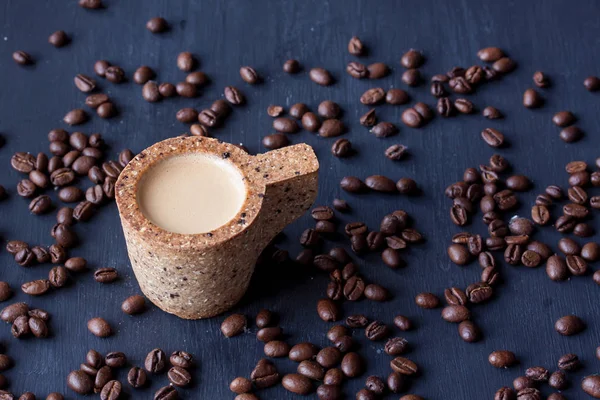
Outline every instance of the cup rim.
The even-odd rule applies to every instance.
[[[122,224],[135,231],[144,240],[151,241],[157,246],[172,247],[192,247],[200,249],[213,246],[231,239],[243,233],[257,217],[262,205],[266,189],[266,185],[263,176],[254,168],[253,157],[237,146],[212,138],[191,136],[166,139],[147,148],[134,157],[122,171],[116,183],[115,190],[115,197]],[[229,162],[239,170],[246,188],[246,197],[238,213],[223,225],[209,232],[192,234],[185,234],[168,231],[149,220],[140,209],[137,199],[137,194],[140,181],[146,172],[156,164],[172,156],[189,154],[193,153],[203,153],[218,157]]]

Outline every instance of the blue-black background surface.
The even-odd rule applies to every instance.
[[[475,264],[462,268],[449,263],[445,250],[451,236],[460,230],[450,222],[444,186],[461,178],[464,168],[484,164],[495,151],[482,142],[478,133],[487,126],[503,130],[511,146],[499,152],[535,181],[535,189],[521,196],[523,216],[544,186],[554,183],[566,186],[565,162],[580,159],[592,162],[599,155],[599,95],[586,92],[581,83],[586,76],[600,73],[600,12],[597,1],[245,1],[105,0],[108,9],[94,12],[81,9],[74,1],[7,0],[0,2],[0,130],[8,140],[0,152],[0,182],[10,190],[11,198],[0,205],[0,231],[3,238],[49,245],[54,216],[32,217],[14,189],[21,176],[10,168],[10,156],[17,151],[47,151],[46,132],[55,127],[69,128],[61,121],[67,110],[83,106],[85,95],[74,87],[73,78],[78,72],[93,76],[92,63],[103,58],[123,67],[130,79],[137,66],[148,65],[157,71],[159,81],[180,82],[186,75],[175,67],[175,57],[181,51],[193,51],[212,82],[197,99],[175,98],[151,105],[141,98],[141,87],[130,81],[119,86],[98,78],[99,86],[115,101],[121,113],[110,121],[95,117],[78,129],[86,133],[101,132],[110,146],[110,157],[126,146],[137,152],[154,142],[183,133],[187,128],[175,120],[175,112],[182,107],[207,108],[227,84],[243,89],[248,105],[237,109],[215,136],[225,141],[245,144],[253,153],[264,151],[260,139],[273,131],[266,109],[269,104],[291,105],[303,101],[314,110],[320,101],[331,98],[343,107],[347,136],[358,150],[357,156],[342,160],[330,156],[330,141],[306,132],[290,135],[292,142],[313,144],[321,162],[319,204],[329,204],[334,197],[346,198],[355,210],[341,221],[364,220],[375,230],[384,215],[400,207],[412,214],[428,242],[407,252],[408,267],[394,272],[383,265],[377,254],[357,259],[363,275],[390,288],[395,297],[384,305],[365,301],[343,304],[345,314],[359,313],[391,323],[397,312],[413,318],[419,329],[403,334],[414,347],[409,356],[421,366],[423,373],[410,390],[429,399],[486,399],[533,364],[555,369],[557,358],[568,351],[580,354],[586,369],[571,375],[573,386],[564,393],[571,399],[585,398],[578,385],[583,374],[600,372],[593,350],[600,344],[599,289],[588,276],[554,284],[542,270],[501,266],[505,280],[494,301],[471,309],[486,338],[477,344],[465,344],[456,334],[456,326],[440,320],[439,312],[418,309],[412,299],[421,290],[440,294],[451,285],[465,287],[479,278],[480,268]],[[51,339],[14,340],[8,325],[0,327],[0,338],[17,364],[6,374],[15,393],[31,390],[41,397],[54,390],[76,398],[66,387],[65,378],[70,370],[77,369],[89,347],[104,352],[121,349],[138,366],[151,348],[191,351],[198,361],[193,388],[181,392],[187,399],[233,399],[227,385],[236,375],[248,376],[263,350],[254,337],[255,327],[240,337],[225,340],[218,330],[222,317],[201,321],[184,321],[152,307],[144,314],[131,318],[118,309],[123,299],[140,291],[130,269],[115,204],[105,207],[92,222],[75,226],[84,243],[70,254],[85,256],[93,267],[116,266],[124,279],[106,286],[94,282],[91,272],[78,276],[69,287],[32,299],[17,289],[22,282],[46,277],[49,265],[21,269],[4,249],[0,253],[0,276],[20,292],[13,298],[51,311]],[[364,90],[373,86],[406,88],[401,79],[400,54],[412,47],[423,51],[428,60],[421,70],[427,78],[458,65],[467,67],[478,62],[476,54],[479,47],[500,46],[519,63],[518,69],[500,82],[483,86],[472,98],[478,106],[495,105],[507,118],[490,122],[477,114],[444,120],[439,117],[419,131],[399,123],[403,107],[379,106],[379,118],[397,123],[401,132],[394,138],[375,139],[357,120],[368,109],[357,101]],[[261,307],[276,311],[290,343],[309,341],[325,346],[328,324],[316,317],[315,301],[323,295],[328,278],[311,270],[288,266],[257,271],[249,293],[235,310],[253,317]],[[421,197],[344,194],[337,184],[344,175],[364,177],[373,174],[415,178],[424,192]],[[354,60],[345,50],[350,37],[357,34],[370,49],[363,62],[384,61],[394,68],[391,75],[380,81],[354,80],[343,71],[347,62]],[[351,399],[369,374],[388,375],[390,357],[383,353],[382,344],[367,342],[360,331],[354,333],[368,362],[368,373],[344,386]],[[550,122],[553,113],[564,108],[575,112],[587,136],[577,144],[566,144],[558,138],[559,129]],[[523,90],[532,86],[531,75],[539,68],[552,78],[552,88],[541,90],[547,105],[539,110],[526,110],[521,104]],[[555,319],[573,312],[588,321],[588,330],[576,337],[561,337],[552,330]],[[513,349],[522,365],[508,370],[495,370],[486,360],[493,349]],[[107,319],[117,331],[109,340],[93,337],[86,329],[86,320],[99,315]],[[309,81],[306,70],[319,65],[332,71],[338,83],[323,88]],[[297,236],[311,222],[308,215],[288,228],[281,246],[297,254]],[[383,157],[384,148],[398,142],[410,147],[410,159],[395,163]],[[144,28],[147,19],[163,15],[173,27],[167,34],[153,35]],[[250,86],[241,81],[238,71],[241,65],[252,65],[264,78],[262,85]],[[69,46],[57,50],[47,43],[49,33],[63,28],[73,40]],[[30,51],[37,65],[23,69],[11,60],[13,50]],[[287,58],[298,58],[306,71],[296,76],[285,75],[280,67]],[[131,392],[133,398],[147,398],[168,380],[164,375],[152,378],[151,388]],[[261,399],[292,398],[281,386],[260,392]],[[408,90],[413,98],[434,104],[426,86]],[[555,246],[559,236],[549,227],[537,236]],[[281,372],[292,372],[296,365],[288,360],[277,360]],[[485,231],[477,216],[472,230]]]

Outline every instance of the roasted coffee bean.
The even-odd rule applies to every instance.
[[[387,91],[385,98],[386,103],[394,105],[401,105],[409,103],[410,97],[407,92],[401,89],[393,88]]]
[[[489,284],[482,282],[478,282],[480,283],[475,283],[470,285],[466,288],[465,292],[470,302],[475,304],[484,302],[488,300],[493,296],[493,290]]]
[[[449,86],[452,90],[453,91],[458,94],[467,94],[472,92],[473,90],[471,83],[470,84],[468,80],[461,76],[451,78],[449,82]]]
[[[509,228],[510,232],[514,235],[532,235],[534,228],[532,223],[529,219],[525,218],[512,218],[509,223]]]
[[[319,350],[314,344],[306,342],[300,343],[293,346],[289,351],[288,356],[290,360],[298,362],[315,358]]]
[[[12,325],[11,330],[12,335],[16,338],[20,338],[28,335],[30,332],[28,321],[28,316],[20,316],[15,319],[15,320]]]
[[[439,98],[447,95],[444,86],[442,82],[435,81],[434,83],[433,81],[430,87],[430,92],[432,96]]]
[[[365,183],[367,187],[375,191],[388,193],[392,193],[396,192],[396,186],[394,181],[384,176],[380,175],[374,175],[366,178]]]
[[[547,207],[542,205],[536,205],[532,207],[531,214],[532,219],[536,224],[541,225],[546,225],[550,220],[550,213]]]
[[[293,59],[289,59],[284,63],[283,68],[284,72],[291,74],[294,74],[299,72],[301,68],[300,64],[297,60]]]
[[[233,86],[229,86],[225,87],[224,92],[225,97],[228,102],[234,105],[239,105],[244,103],[245,102],[245,98],[242,92],[237,88]]]
[[[122,389],[122,385],[119,381],[115,380],[111,380],[105,384],[102,389],[100,395],[101,400],[116,400],[120,397]]]
[[[583,135],[583,131],[579,128],[576,126],[572,125],[563,129],[560,133],[559,136],[562,140],[568,143],[570,143],[580,140]]]
[[[326,368],[331,368],[338,364],[341,361],[342,355],[341,351],[338,348],[329,346],[331,347],[326,347],[321,350],[317,353],[316,358],[317,363]]]
[[[347,325],[352,328],[363,328],[367,326],[369,322],[368,318],[363,315],[359,314],[357,315],[351,315],[346,318],[346,325]]]
[[[413,128],[417,128],[423,125],[425,121],[423,117],[413,108],[407,108],[402,114],[401,118],[403,123],[408,126]]]
[[[564,336],[569,336],[574,335],[580,333],[585,329],[586,325],[580,318],[574,315],[568,315],[558,319],[555,324],[555,330],[560,334]]]
[[[398,128],[393,124],[389,122],[380,122],[372,127],[370,131],[375,136],[379,138],[383,138],[395,135],[398,131]]]
[[[344,190],[351,193],[357,193],[364,192],[367,188],[366,184],[357,177],[349,176],[345,176],[340,182],[340,187]]]
[[[480,60],[486,62],[494,62],[498,60],[503,57],[504,57],[504,53],[503,52],[500,48],[496,47],[488,47],[482,49],[478,51],[477,55]]]
[[[29,65],[34,64],[34,61],[30,54],[24,51],[18,50],[20,51],[15,51],[12,55],[13,60],[18,64],[21,65]]]
[[[279,327],[267,327],[260,329],[256,334],[257,339],[262,342],[267,343],[273,341],[274,341],[282,336],[283,332],[283,330]]]
[[[462,245],[458,244],[452,244],[447,248],[447,253],[449,257],[452,262],[458,265],[465,265],[470,262],[471,256],[466,247]]]
[[[350,301],[354,301],[358,300],[363,296],[365,288],[365,284],[361,277],[356,276],[352,276],[351,278],[347,280],[344,286],[343,291],[344,297]]]
[[[193,357],[190,353],[183,351],[176,351],[171,354],[170,359],[171,364],[176,367],[184,368],[188,368],[192,367],[193,363]]]
[[[417,193],[419,189],[418,188],[416,182],[411,178],[400,178],[396,183],[396,187],[399,193],[409,195],[413,195]]]
[[[350,156],[353,152],[352,145],[350,141],[346,139],[339,139],[332,145],[331,152],[334,156],[339,157],[341,158]]]
[[[345,126],[340,120],[336,119],[330,119],[323,121],[318,131],[321,137],[337,137],[345,132]]]
[[[267,342],[264,346],[264,352],[267,357],[275,358],[288,356],[290,350],[290,346],[286,342],[278,340],[274,340]]]
[[[100,317],[96,317],[89,320],[87,324],[88,330],[94,335],[98,337],[104,338],[109,336],[113,333],[112,329],[106,320]]]
[[[371,88],[364,92],[360,98],[360,103],[367,105],[372,105],[377,104],[383,101],[385,97],[385,91],[381,88]]]
[[[454,106],[457,111],[463,114],[469,114],[473,112],[474,108],[475,108],[473,104],[470,100],[462,98],[461,98],[454,100]]]
[[[157,390],[154,395],[154,400],[176,400],[180,397],[175,387],[171,386],[164,386]]]
[[[112,368],[120,368],[126,365],[127,359],[125,354],[121,352],[111,352],[106,355],[105,360],[106,365]]]
[[[296,394],[305,395],[309,394],[313,391],[313,387],[311,381],[306,377],[300,374],[295,373],[285,375],[282,379],[282,386],[288,391]]]
[[[403,67],[408,68],[417,68],[421,66],[424,62],[424,58],[422,54],[416,50],[412,49],[403,54],[400,62]]]
[[[232,314],[223,321],[220,328],[223,335],[228,338],[239,335],[245,331],[247,324],[247,320],[245,316],[241,314]]]
[[[57,224],[52,228],[51,234],[55,239],[57,243],[64,248],[69,248],[74,247],[78,243],[78,239],[77,235],[70,226],[65,225],[61,224]]]
[[[163,350],[156,348],[149,352],[145,358],[144,367],[147,371],[156,374],[161,373],[164,369],[166,365],[166,356]]]
[[[26,294],[37,296],[45,294],[49,290],[51,286],[49,281],[44,279],[41,279],[32,281],[22,284],[21,287],[22,291]]]
[[[67,386],[72,390],[77,393],[82,394],[88,394],[92,392],[94,388],[94,384],[91,377],[84,372],[80,370],[76,370],[69,373],[67,380]]]
[[[493,128],[486,128],[481,132],[481,136],[484,141],[490,146],[495,148],[500,147],[504,144],[504,135],[499,131]]]
[[[581,252],[580,254],[583,259],[590,262],[594,262],[600,259],[600,246],[598,243],[592,242],[588,242],[582,247]]]
[[[446,301],[449,305],[465,305],[468,300],[464,292],[460,289],[455,287],[450,287],[452,288],[445,289],[444,294]]]
[[[69,38],[66,33],[62,30],[58,30],[50,35],[48,39],[48,42],[55,47],[59,48],[64,46],[69,43]]]
[[[347,47],[350,54],[356,56],[360,56],[364,55],[365,51],[365,47],[361,41],[357,36],[353,36],[350,40]]]
[[[52,264],[56,264],[63,263],[66,259],[67,256],[66,251],[61,245],[57,244],[54,244],[49,247],[48,251],[50,255]]]
[[[426,309],[431,309],[439,307],[440,303],[440,301],[438,297],[431,293],[419,293],[415,298],[415,303],[420,307]]]
[[[327,371],[324,376],[323,381],[325,385],[333,385],[337,386],[341,385],[344,379],[344,375],[343,371],[339,368],[332,368]]]
[[[510,351],[506,350],[498,350],[493,352],[488,356],[488,360],[491,365],[497,368],[507,368],[512,366],[517,363],[517,359],[514,353]]]
[[[339,308],[336,303],[329,299],[322,299],[317,302],[317,312],[319,316],[322,320],[327,322],[330,321],[335,321],[339,320],[340,316],[340,312]]]
[[[36,158],[32,154],[20,152],[16,152],[11,158],[11,166],[17,171],[23,173],[29,173],[33,171],[36,167]]]
[[[402,81],[409,86],[413,87],[419,85],[422,79],[421,80],[421,75],[419,70],[417,69],[407,69],[402,75]]]
[[[589,213],[589,210],[584,206],[578,204],[570,203],[572,204],[568,204],[563,207],[563,211],[566,216],[569,216],[578,219],[586,218]]]
[[[542,97],[540,96],[538,92],[533,89],[530,88],[525,91],[523,95],[523,105],[528,108],[536,108],[540,107],[543,103],[544,102]]]
[[[96,109],[102,104],[109,101],[109,97],[105,94],[101,93],[97,94],[92,94],[86,97],[85,104],[89,107],[95,109]]]
[[[129,297],[124,300],[121,306],[121,310],[127,314],[132,315],[142,313],[145,309],[145,298],[140,295],[134,295]]]
[[[91,78],[87,76],[82,74],[79,74],[75,76],[74,81],[76,87],[82,92],[87,93],[92,91],[96,88],[96,84],[94,80]]]
[[[594,234],[594,230],[589,224],[581,222],[581,223],[576,224],[573,230],[573,234],[580,237],[589,237],[593,235]]]
[[[293,133],[297,132],[299,128],[296,122],[292,119],[283,117],[280,117],[273,120],[273,127],[276,131],[284,133]]]
[[[571,255],[578,254],[581,250],[581,248],[578,243],[573,240],[569,238],[561,238],[559,241],[558,246],[559,250],[560,250],[566,255]]]
[[[152,81],[148,81],[143,85],[142,90],[142,96],[146,101],[151,102],[158,102],[162,97],[161,93],[159,90],[159,86],[156,82]],[[173,92],[177,89],[173,86]],[[180,89],[183,89],[183,86],[180,86]]]
[[[118,278],[118,273],[116,269],[112,268],[108,267],[110,268],[101,268],[97,269],[94,273],[94,278],[96,282],[103,283],[111,283],[117,280]]]
[[[531,185],[530,180],[526,176],[520,175],[514,175],[507,178],[505,183],[508,189],[515,191],[524,191],[528,190]]]
[[[174,385],[180,387],[185,387],[190,385],[192,379],[190,373],[186,369],[176,366],[169,369],[167,376],[170,382]]]
[[[343,358],[341,364],[341,369],[345,376],[352,378],[359,376],[363,373],[364,368],[364,364],[362,359],[360,355],[354,352],[348,352]]]
[[[257,389],[267,388],[273,386],[279,382],[280,376],[275,367],[270,361],[265,359],[261,359],[257,364],[251,373],[250,377]]]
[[[96,75],[103,77],[105,77],[106,73],[106,71],[110,65],[109,61],[103,60],[98,60],[100,61],[96,61],[93,68]]]
[[[404,357],[397,356],[389,363],[393,371],[403,375],[409,376],[413,376],[419,373],[418,366],[414,362]]]
[[[28,266],[33,265],[33,264],[36,260],[36,256],[30,248],[27,247],[20,250],[14,255],[14,259],[17,264],[21,266]]]
[[[320,238],[318,233],[315,230],[311,229],[306,229],[301,235],[300,239],[300,243],[302,246],[309,247],[313,247],[317,246],[320,242]]]
[[[470,319],[470,312],[465,306],[461,305],[449,305],[442,310],[442,317],[446,322],[458,323]]]
[[[587,376],[582,380],[581,385],[582,390],[587,394],[595,398],[600,398],[600,375],[591,375]]]
[[[150,32],[155,33],[160,33],[164,32],[169,29],[167,21],[164,18],[160,17],[155,17],[151,19],[146,23],[146,27]]]
[[[387,148],[384,153],[387,158],[394,161],[400,160],[404,157],[407,152],[407,147],[398,143]]]
[[[535,267],[539,266],[542,260],[541,261],[541,256],[537,253],[531,250],[527,250],[525,251],[524,251],[521,257],[521,263],[526,267],[532,268]]]
[[[365,327],[365,335],[369,340],[373,341],[377,341],[382,340],[388,337],[390,333],[389,328],[383,323],[379,321],[373,321]]]
[[[105,78],[111,82],[114,83],[120,83],[124,81],[125,79],[125,75],[124,71],[121,67],[112,65],[107,68],[106,69],[105,74]]]
[[[229,387],[231,391],[237,394],[241,394],[250,392],[252,389],[252,383],[249,379],[242,377],[237,377],[230,383]]]
[[[147,378],[146,372],[142,369],[137,367],[132,367],[129,371],[127,376],[127,380],[130,385],[135,388],[139,388],[144,386],[146,384]]]
[[[349,62],[346,67],[346,72],[351,76],[356,79],[362,79],[368,77],[369,73],[369,71],[365,65],[359,62],[352,61],[354,62]]]
[[[321,365],[314,361],[308,360],[304,360],[298,365],[297,370],[298,373],[310,379],[320,381],[324,379],[325,373],[325,369]]]
[[[448,117],[453,115],[454,113],[454,105],[450,100],[448,97],[442,97],[438,99],[438,100],[436,108],[438,113],[439,114],[444,117]]]
[[[578,276],[584,275],[587,273],[588,267],[587,263],[584,259],[577,255],[568,255],[566,258],[566,265],[569,270],[573,275]]]
[[[66,283],[68,279],[68,274],[66,268],[62,266],[55,266],[50,270],[48,280],[51,286],[58,288],[63,287]]]
[[[345,326],[341,325],[335,325],[331,328],[330,328],[327,334],[327,338],[331,341],[334,342],[341,337],[349,335],[349,331],[348,330]]]
[[[111,118],[117,115],[117,109],[114,104],[110,102],[108,102],[100,104],[96,110],[96,115],[97,113],[100,118]]]
[[[330,73],[326,69],[320,68],[312,68],[309,72],[309,76],[312,81],[322,86],[330,86],[333,82],[333,78]]]
[[[262,141],[263,146],[269,149],[278,149],[286,146],[290,143],[286,135],[282,133],[276,133],[274,134],[268,135],[263,138]]]
[[[387,64],[380,62],[376,62],[378,63],[369,64],[367,67],[367,71],[369,71],[369,78],[372,79],[380,79],[386,76],[390,73],[390,69],[387,65]]]
[[[186,123],[191,123],[197,119],[198,117],[198,111],[192,108],[185,108],[178,110],[176,114],[176,118],[179,122]]]
[[[177,61],[176,59],[177,66],[180,70],[188,72],[192,70],[196,65],[196,61],[192,53],[185,51],[187,52],[181,52],[177,57]]]
[[[569,111],[560,111],[555,114],[552,119],[552,122],[556,125],[560,127],[565,127],[571,125],[575,122],[576,119],[574,115]]]
[[[548,380],[549,385],[553,388],[558,390],[562,390],[566,388],[568,384],[568,382],[564,373],[565,372],[559,371],[555,371],[555,372],[551,374]]]
[[[573,371],[578,369],[582,366],[578,356],[575,354],[565,354],[559,358],[557,365],[561,370],[566,371]]]

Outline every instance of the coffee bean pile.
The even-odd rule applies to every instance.
[[[563,400],[567,398],[559,392],[570,386],[570,384],[567,373],[571,373],[580,369],[582,365],[579,357],[575,354],[570,353],[563,355],[558,359],[556,371],[552,372],[548,369],[542,366],[536,366],[530,367],[525,370],[525,374],[514,379],[512,384],[512,388],[507,386],[498,389],[494,398],[496,400],[517,400],[521,399],[534,400],[540,400],[544,398],[551,400]],[[512,367],[518,364],[518,360],[512,352],[504,350],[500,350],[490,354],[489,361],[492,366],[499,368],[507,368]],[[597,398],[600,394],[599,385],[600,379],[597,375],[585,377],[581,382],[581,386],[584,391],[591,396]],[[558,391],[551,394],[547,397],[543,397],[541,390],[542,385],[547,385],[552,389]]]
[[[265,358],[259,360],[249,378],[237,377],[230,382],[230,390],[237,394],[236,400],[254,400],[259,399],[253,392],[280,384],[288,391],[296,394],[307,395],[315,391],[320,399],[339,399],[342,395],[342,385],[345,380],[360,377],[365,371],[364,360],[355,350],[357,346],[352,336],[352,330],[364,329],[365,335],[371,341],[382,341],[389,337],[392,332],[391,328],[379,321],[370,321],[364,315],[353,315],[346,318],[345,325],[333,325],[325,335],[332,345],[320,348],[318,345],[308,342],[299,343],[292,346],[282,339],[283,331],[275,322],[276,318],[271,311],[264,309],[257,314],[255,322],[258,329],[255,337],[264,344],[264,355],[269,358],[281,358],[286,357],[298,364],[296,373],[290,373],[282,376],[273,362]],[[417,375],[418,367],[414,362],[400,355],[405,354],[409,349],[408,341],[400,336],[387,339],[384,348],[385,353],[394,357],[390,363],[391,371],[386,383],[379,377],[371,376],[366,379],[365,387],[356,394],[357,399],[374,399],[389,389],[393,394],[407,391],[410,377]],[[247,318],[240,314],[232,314],[223,321],[221,328],[223,335],[229,338],[247,332]],[[398,316],[394,321],[398,328],[404,331],[410,329],[411,322],[403,316]],[[328,320],[333,313],[330,301],[320,300],[318,307],[324,309],[320,314],[326,314]],[[414,399],[421,397],[406,397]]]
[[[76,393],[85,395],[93,393],[99,394],[101,400],[116,400],[126,393],[123,385],[117,378],[117,370],[127,367],[128,361],[127,356],[122,352],[110,352],[104,356],[94,350],[89,350],[85,358],[85,362],[80,365],[80,369],[71,371],[67,378],[67,386]],[[174,351],[168,359],[164,351],[158,347],[149,352],[145,359],[143,369],[137,366],[131,366],[126,376],[126,380],[132,388],[137,389],[145,387],[150,381],[148,374],[158,375],[164,373],[168,368],[167,376],[170,384],[162,387],[155,392],[153,399],[158,400],[174,400],[180,397],[176,388],[186,388],[192,383],[192,376],[190,370],[194,365],[194,359],[191,353],[183,351]],[[169,369],[167,363],[172,364]]]
[[[45,338],[49,336],[49,332],[48,323],[50,319],[50,314],[45,310],[37,308],[30,308],[28,304],[22,302],[18,302],[4,307],[0,312],[0,319],[5,322],[11,324],[11,332],[14,337],[18,339],[31,336],[38,338]]]

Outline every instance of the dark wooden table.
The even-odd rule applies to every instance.
[[[110,146],[110,157],[126,146],[137,152],[157,141],[180,134],[187,128],[175,120],[175,112],[184,106],[203,108],[222,95],[223,86],[236,85],[245,92],[249,104],[237,109],[215,136],[225,141],[245,144],[253,152],[262,152],[261,137],[272,132],[267,105],[305,102],[314,110],[321,100],[331,99],[343,106],[347,135],[359,153],[344,161],[330,156],[330,141],[305,132],[290,136],[293,143],[306,142],[314,146],[321,163],[319,204],[329,204],[334,197],[346,198],[355,210],[341,221],[364,220],[375,230],[384,215],[400,207],[412,214],[428,242],[407,252],[408,267],[394,272],[384,266],[376,254],[356,259],[365,277],[391,288],[395,298],[383,305],[365,301],[343,305],[345,314],[362,313],[390,324],[397,312],[412,317],[419,328],[404,335],[412,345],[410,356],[424,371],[410,390],[429,399],[487,399],[533,364],[555,369],[560,354],[577,352],[586,367],[572,375],[568,399],[585,398],[578,385],[582,376],[600,371],[593,349],[600,345],[599,290],[588,275],[562,283],[550,282],[543,270],[501,265],[504,280],[494,301],[471,309],[486,338],[477,344],[466,344],[457,335],[456,326],[440,320],[439,310],[420,310],[412,300],[421,290],[440,294],[451,285],[463,287],[479,279],[479,266],[458,267],[447,261],[446,248],[452,235],[460,230],[450,222],[444,187],[461,178],[464,168],[484,164],[495,151],[482,142],[478,133],[487,126],[502,129],[511,145],[499,151],[514,165],[514,172],[532,176],[536,188],[520,197],[524,205],[516,214],[527,216],[537,193],[552,182],[566,186],[565,162],[580,159],[592,163],[599,154],[599,95],[586,92],[581,83],[586,76],[600,73],[600,12],[597,1],[468,1],[456,2],[330,1],[216,1],[105,0],[108,9],[96,12],[83,10],[73,1],[18,0],[0,3],[0,130],[8,141],[0,151],[0,183],[9,189],[11,197],[0,205],[0,230],[2,237],[49,245],[54,216],[32,217],[14,189],[21,175],[11,169],[9,159],[15,151],[47,151],[46,132],[55,127],[67,128],[61,119],[68,110],[82,106],[85,96],[72,85],[76,73],[92,74],[95,60],[106,59],[123,67],[129,78],[140,64],[156,69],[159,81],[178,82],[186,76],[174,64],[179,51],[192,50],[212,82],[197,99],[173,99],[153,105],[142,100],[140,87],[131,81],[117,86],[99,78],[100,87],[115,100],[121,115],[108,121],[96,117],[77,129],[86,133],[101,132]],[[223,318],[185,322],[153,307],[143,315],[129,318],[118,309],[123,299],[140,291],[131,272],[115,204],[105,207],[93,222],[75,227],[84,243],[71,253],[87,257],[92,267],[117,266],[123,279],[112,285],[98,285],[89,272],[79,276],[67,288],[33,299],[19,292],[13,299],[50,310],[52,338],[13,340],[8,324],[0,328],[0,338],[17,364],[6,374],[15,393],[31,390],[41,399],[54,390],[76,398],[66,387],[67,372],[78,368],[88,349],[125,351],[133,364],[140,365],[148,351],[157,346],[169,352],[182,348],[193,353],[198,361],[193,388],[181,392],[186,399],[233,399],[227,384],[238,375],[248,376],[263,350],[254,337],[255,327],[240,337],[225,340],[218,329]],[[379,118],[397,123],[401,132],[393,138],[376,139],[357,120],[368,109],[357,101],[364,90],[374,86],[403,88],[399,56],[410,47],[422,50],[428,59],[422,70],[426,77],[458,65],[467,66],[477,63],[477,49],[492,45],[503,47],[519,64],[518,69],[505,79],[484,87],[471,97],[478,107],[494,105],[507,115],[504,120],[489,121],[477,115],[446,119],[438,118],[419,131],[400,124],[401,107],[379,106]],[[290,344],[309,340],[325,347],[328,325],[316,316],[315,301],[323,295],[328,278],[312,270],[291,265],[258,270],[248,295],[235,310],[253,317],[264,306],[278,313]],[[420,197],[349,195],[339,190],[338,181],[345,175],[364,177],[373,174],[415,178],[424,192]],[[383,61],[393,67],[393,73],[382,81],[355,81],[343,71],[352,57],[345,51],[350,36],[359,35],[370,49],[365,62]],[[387,376],[390,357],[383,353],[381,343],[370,343],[359,330],[354,334],[369,365],[367,374],[346,384],[345,393],[351,399],[370,374]],[[4,249],[0,253],[0,277],[17,289],[22,282],[45,277],[50,266],[18,267]],[[551,120],[552,113],[566,108],[575,112],[587,136],[577,144],[564,144]],[[290,77],[280,70],[284,60],[296,57],[306,69],[317,66],[331,69],[338,83],[327,88],[313,84],[305,73]],[[546,107],[531,111],[521,105],[522,92],[532,85],[531,75],[541,69],[552,78],[552,88],[542,90]],[[571,312],[588,321],[587,331],[574,337],[560,337],[553,329],[554,320]],[[496,370],[486,362],[489,352],[508,348],[517,354],[522,364],[509,370]],[[97,339],[86,330],[86,320],[99,315],[107,319],[117,331],[110,339]],[[296,238],[311,222],[308,216],[288,228],[280,246],[295,255],[299,248]],[[396,142],[409,146],[411,157],[395,164],[382,156],[385,148]],[[154,36],[145,29],[147,19],[163,15],[173,26],[169,33]],[[253,65],[265,79],[261,85],[250,86],[241,81],[237,70],[243,65]],[[61,28],[73,38],[70,46],[57,50],[47,43],[48,35]],[[37,64],[24,69],[12,62],[11,52],[20,49],[30,52]],[[127,390],[133,398],[147,398],[168,380],[164,376],[152,377],[152,386],[141,391]],[[293,398],[279,386],[260,393],[262,399]],[[412,98],[434,104],[426,85],[410,90]],[[549,227],[535,236],[555,246],[559,236]],[[295,364],[287,360],[275,361],[282,373],[295,371]],[[478,216],[472,230],[485,232]]]

